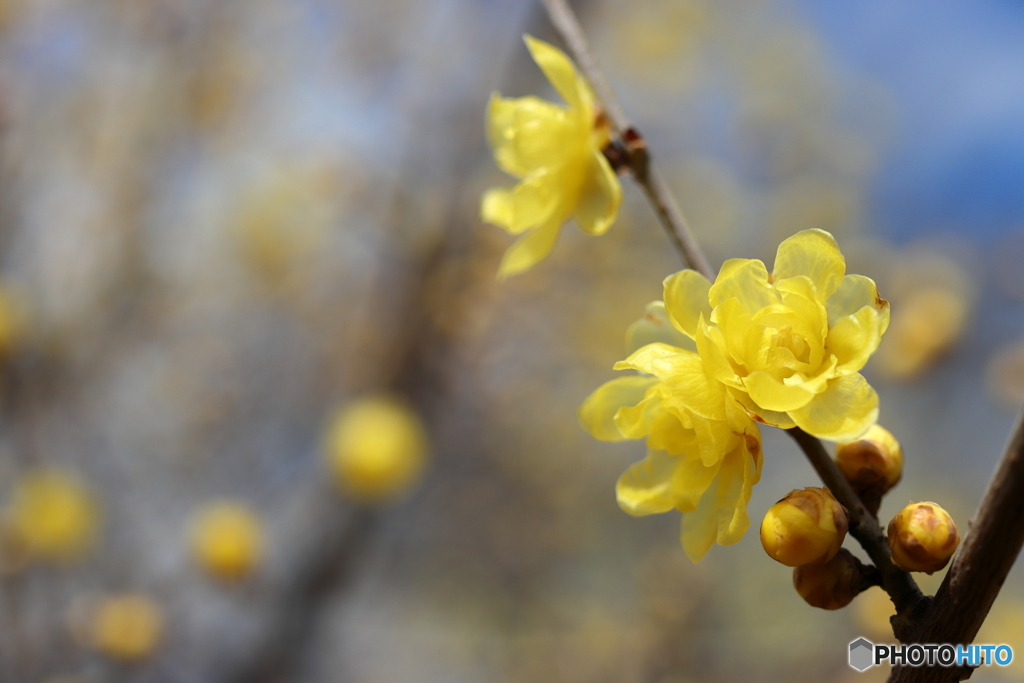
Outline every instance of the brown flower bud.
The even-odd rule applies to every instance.
[[[873,585],[878,585],[880,580],[877,570],[873,567],[864,565],[846,549],[841,549],[832,559],[822,565],[808,565],[795,568],[793,574],[794,586],[803,599],[811,606],[827,610],[835,610],[846,606],[862,591]]]
[[[845,510],[826,488],[809,487],[802,490],[795,490],[770,508],[763,520],[760,531],[762,545],[769,556],[783,564],[793,567],[814,564],[822,564],[833,558],[840,549],[848,529],[848,518]]]
[[[916,571],[931,574],[944,568],[957,549],[960,540],[957,526],[949,513],[933,502],[911,503],[894,517],[887,527],[888,541],[894,563],[906,571]]]
[[[843,474],[859,494],[872,493],[879,497],[895,486],[901,478],[903,462],[901,446],[889,431],[876,424],[867,431],[862,438],[851,443],[838,445],[836,451],[836,461]]]

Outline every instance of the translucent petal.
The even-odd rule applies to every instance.
[[[536,97],[503,98],[495,93],[490,99],[487,116],[487,132],[489,142],[494,150],[495,161],[500,168],[511,175],[522,178],[541,169],[557,167],[573,156],[579,157],[585,147],[589,134],[589,128],[576,119],[563,107]]]
[[[881,323],[880,327],[882,334],[888,326],[889,318],[889,305],[887,301],[880,298],[875,282],[869,278],[859,275],[848,275],[843,278],[836,291],[826,302],[829,326],[835,325],[839,319],[852,315],[865,306],[870,306],[879,311]]]
[[[828,349],[838,360],[838,370],[843,373],[857,372],[862,368],[878,347],[882,337],[881,320],[882,315],[878,310],[870,306],[866,306],[856,313],[839,319],[829,332],[827,343]]]
[[[810,434],[822,438],[840,442],[847,442],[857,438],[876,422],[878,413],[878,395],[861,374],[850,374],[838,378],[829,383],[825,391],[820,394],[803,408],[788,412],[796,424]]]
[[[678,458],[661,451],[648,451],[647,457],[631,466],[621,475],[616,485],[616,495],[618,503],[622,510],[633,516],[642,516],[666,512],[675,508],[672,493],[672,478],[678,464]]]
[[[642,401],[648,388],[657,382],[655,378],[639,376],[628,376],[614,379],[602,385],[585,400],[578,410],[578,418],[581,425],[597,439],[605,441],[621,441],[626,439],[614,422],[615,413],[623,406],[634,406]]]
[[[484,193],[481,210],[481,216],[484,221],[506,229],[510,234],[518,234],[536,227],[550,218],[558,203],[558,198],[553,186],[551,174],[541,171],[530,176],[510,190],[506,188],[493,188]]]
[[[813,283],[822,301],[828,299],[837,288],[845,273],[845,260],[833,236],[819,228],[802,231],[783,241],[778,248],[773,270],[773,281],[777,283],[785,279],[802,275],[809,277]]]
[[[633,369],[653,375],[666,384],[673,399],[680,401],[687,408],[696,414],[709,419],[724,419],[724,388],[720,383],[712,381],[705,371],[701,358],[697,354],[664,344],[655,343],[645,346],[614,366],[616,370]]]
[[[573,108],[585,110],[589,114],[593,107],[588,85],[579,76],[572,62],[564,52],[545,42],[525,34],[524,40],[534,60],[544,73],[549,81],[563,99]]]
[[[700,452],[696,433],[684,425],[677,415],[667,410],[661,410],[651,416],[649,423],[649,435],[647,441],[648,448],[665,451],[672,455],[678,456]]]
[[[759,406],[772,411],[787,412],[805,406],[816,396],[801,386],[790,386],[764,371],[756,371],[744,378],[744,384],[751,399]]]
[[[796,423],[788,413],[768,410],[757,405],[745,391],[731,390],[730,393],[756,421],[765,424],[778,427],[782,429],[788,429],[797,426]]]
[[[709,289],[709,299],[712,306],[717,307],[731,298],[736,298],[751,315],[763,307],[779,302],[777,295],[769,282],[767,270],[761,261],[749,259],[731,259],[723,263],[715,282]]]
[[[560,231],[560,221],[549,219],[544,225],[522,237],[505,252],[500,266],[498,275],[501,279],[526,271],[549,254],[553,247]]]
[[[626,338],[626,354],[631,354],[647,344],[659,342],[691,351],[696,352],[696,346],[693,340],[685,336],[672,325],[668,318],[664,303],[660,301],[653,301],[646,306],[644,316],[635,322],[627,329]]]
[[[707,467],[696,453],[688,453],[677,458],[677,466],[673,476],[673,485],[672,489],[675,508],[681,512],[687,513],[697,509],[700,500],[716,476],[721,466],[721,460]]]
[[[683,515],[680,537],[684,551],[689,559],[693,562],[699,562],[718,538],[718,498],[717,494],[719,473],[703,494],[695,510]]]
[[[582,230],[591,235],[603,235],[616,219],[621,200],[621,186],[618,178],[603,153],[599,150],[593,149],[588,156],[587,167],[574,215]]]
[[[760,479],[763,458],[761,454],[759,433],[756,437],[751,436],[744,445],[729,454],[723,466],[723,472],[729,472],[729,477],[720,482],[719,514],[717,543],[724,546],[733,544],[739,541],[749,527],[749,518],[747,510],[753,487]]]
[[[695,340],[698,351],[707,372],[712,378],[729,386],[742,387],[742,383],[726,354],[723,336],[719,329],[707,325],[702,317],[698,324],[697,333]]]
[[[702,314],[708,320],[712,310],[709,300],[709,291],[712,285],[704,276],[693,270],[686,269],[673,274],[664,280],[664,296],[665,306],[671,320],[677,329],[691,338],[695,337],[697,325]]]

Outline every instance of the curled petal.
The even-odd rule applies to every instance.
[[[717,492],[721,470],[702,496],[695,510],[684,514],[681,525],[680,539],[685,553],[692,562],[699,562],[718,538],[718,499]]]
[[[593,108],[589,87],[579,76],[572,62],[564,52],[545,42],[525,34],[524,40],[534,60],[544,73],[550,83],[571,108],[583,110],[589,115]]]
[[[617,412],[622,406],[634,406],[642,401],[647,390],[658,381],[654,378],[639,376],[618,377],[605,383],[590,395],[579,408],[578,417],[580,424],[597,439],[605,441],[621,441],[627,438],[616,425],[614,419]]]
[[[618,503],[622,510],[633,516],[642,516],[666,512],[675,508],[672,493],[672,479],[678,464],[678,458],[661,451],[651,450],[645,459],[629,467],[619,479],[616,485],[616,495]]]
[[[878,409],[878,395],[861,374],[855,373],[839,377],[830,382],[825,390],[804,407],[788,412],[796,424],[805,431],[817,437],[839,442],[847,442],[858,438],[873,424],[877,421]]]
[[[602,235],[607,231],[616,218],[621,201],[621,186],[618,178],[602,152],[592,148],[587,161],[587,166],[579,199],[575,211],[575,218],[584,232],[591,235]]]
[[[678,330],[692,339],[695,335],[698,323],[702,315],[709,320],[712,309],[709,300],[710,282],[697,271],[686,269],[673,274],[664,280],[664,295],[665,307],[670,319]]]
[[[670,387],[671,397],[696,414],[709,419],[724,419],[724,388],[720,383],[712,381],[705,371],[701,358],[697,354],[661,343],[655,343],[645,346],[614,366],[616,370],[633,369],[653,375]]]
[[[695,352],[697,350],[693,340],[685,336],[674,327],[668,318],[664,303],[660,301],[653,301],[646,306],[644,316],[635,322],[627,329],[626,338],[626,348],[627,354],[631,354],[645,345],[658,342]]]
[[[788,412],[805,406],[816,396],[801,385],[788,385],[765,371],[756,371],[744,378],[744,384],[750,397],[758,406],[770,410],[782,412]]]
[[[889,322],[889,303],[880,297],[875,282],[869,278],[859,275],[848,275],[843,278],[836,291],[826,302],[829,325],[835,325],[840,319],[854,314],[866,306],[874,308],[880,313],[880,331],[884,334]]]
[[[488,105],[487,116],[487,138],[493,149],[496,162],[501,169],[513,176],[523,178],[541,169],[556,166],[564,162],[567,148],[572,148],[584,144],[589,134],[589,127],[574,119],[565,108],[537,97],[503,98],[497,94],[493,94]]]
[[[518,234],[536,227],[550,218],[557,205],[557,196],[550,180],[550,174],[542,171],[530,176],[512,188],[493,188],[484,193],[481,209],[481,217],[485,221],[503,228],[512,234]]]
[[[778,295],[769,283],[767,270],[761,261],[749,259],[731,259],[724,262],[714,283],[709,290],[709,300],[711,305],[716,308],[729,299],[734,298],[740,302],[746,311],[752,314],[763,308],[778,302]]]
[[[560,221],[550,219],[537,229],[519,238],[504,254],[497,276],[501,279],[524,272],[547,256],[551,251],[560,232]]]
[[[852,373],[860,370],[879,346],[882,335],[882,314],[872,306],[865,306],[856,313],[840,319],[830,330],[827,341],[828,350],[838,359],[838,370],[842,373]]]
[[[797,276],[807,276],[813,283],[821,300],[827,300],[835,291],[845,273],[845,260],[833,236],[820,228],[802,231],[783,241],[778,248],[773,270],[773,280],[777,282]]]

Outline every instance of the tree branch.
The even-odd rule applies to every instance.
[[[1019,416],[1000,463],[997,467],[956,557],[928,610],[912,635],[912,642],[933,643],[968,644],[975,638],[1024,543],[1024,445],[1024,411]],[[890,679],[890,683],[936,683],[961,680],[962,669],[896,668]]]
[[[624,149],[630,172],[646,193],[661,223],[688,266],[713,281],[715,275],[707,259],[693,235],[682,212],[674,202],[660,173],[651,161],[644,138],[629,120],[592,52],[578,19],[566,0],[542,0],[554,26],[566,44],[574,59],[591,85]]]

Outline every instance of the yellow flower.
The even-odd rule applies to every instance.
[[[697,272],[686,269],[665,279],[665,306],[670,319],[679,331],[694,339],[701,357],[710,374],[728,387],[729,391],[758,421],[783,428],[800,427],[812,435],[840,442],[856,439],[877,420],[878,396],[859,372],[880,342],[889,321],[889,303],[879,297],[874,281],[860,275],[845,275],[845,260],[832,236],[821,230],[805,230],[784,241],[779,248],[771,275],[760,260],[732,259],[724,263],[713,285]]]
[[[521,237],[505,254],[498,275],[504,277],[526,271],[549,254],[555,242],[562,224],[573,217],[585,232],[592,235],[604,234],[615,219],[621,199],[621,187],[615,173],[602,151],[610,141],[609,127],[596,107],[589,85],[580,77],[571,61],[563,52],[544,42],[525,35],[524,39],[533,58],[568,106],[564,106],[533,97],[508,99],[492,94],[487,113],[488,136],[498,167],[522,181],[511,188],[493,188],[484,193],[481,210],[482,219]]]
[[[262,551],[262,530],[259,519],[253,511],[246,506],[232,501],[223,501],[208,506],[201,510],[193,521],[192,536],[193,553],[200,566],[215,577],[226,580],[237,580],[248,576],[259,561]]]
[[[418,480],[425,462],[428,448],[426,432],[419,417],[400,401],[385,397],[374,397],[356,401],[338,414],[329,430],[326,457],[339,487],[342,491],[361,502],[373,503],[395,498],[407,492]]]
[[[38,470],[26,474],[16,484],[9,512],[12,529],[24,543],[30,555],[48,560],[64,562],[76,559],[86,552],[94,541],[98,515],[93,497],[80,481],[71,475],[58,470]]]
[[[92,644],[98,651],[111,658],[128,661],[138,661],[150,655],[158,645],[163,631],[163,613],[161,607],[150,598],[144,595],[127,594],[102,598],[95,606],[91,616],[90,633]]]
[[[614,368],[639,370],[651,376],[622,376],[599,387],[579,408],[580,423],[596,438],[607,441],[647,438],[648,457],[630,467],[620,478],[615,489],[619,505],[627,513],[638,516],[678,510],[683,513],[680,541],[692,561],[700,561],[712,544],[729,545],[738,541],[750,525],[746,510],[753,486],[760,478],[762,459],[759,429],[740,406],[728,396],[723,386],[708,377],[696,353],[657,341],[639,349]]]

